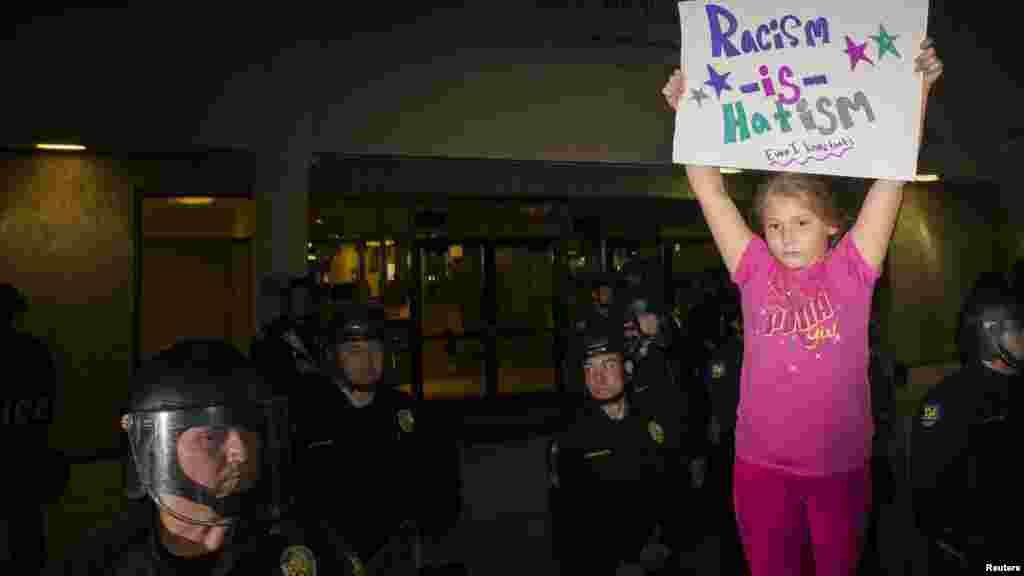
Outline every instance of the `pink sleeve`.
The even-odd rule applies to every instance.
[[[832,265],[836,272],[848,277],[861,285],[869,288],[873,287],[881,275],[880,271],[875,269],[866,261],[853,240],[852,234],[847,232],[839,242],[834,250]]]
[[[744,250],[739,264],[732,277],[733,282],[741,289],[752,279],[756,277],[763,272],[770,263],[773,257],[770,253],[764,240],[756,234],[752,236]]]

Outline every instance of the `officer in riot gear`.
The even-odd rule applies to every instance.
[[[732,488],[735,456],[735,432],[740,390],[740,380],[743,358],[743,321],[738,292],[734,298],[722,301],[721,311],[723,322],[728,329],[727,338],[712,354],[707,369],[703,371],[711,409],[709,423],[710,459],[705,493],[709,514],[714,524],[720,526],[719,537],[721,556],[720,573],[729,576],[739,576],[749,572],[745,560],[735,513]]]
[[[54,362],[48,346],[40,339],[17,328],[28,309],[28,302],[24,295],[11,284],[0,284],[0,355],[6,372],[0,390],[0,448],[9,460],[34,471],[32,475],[9,473],[6,484],[18,497],[6,503],[0,513],[0,573],[35,573],[41,569],[45,556],[45,535],[43,506],[60,498],[68,479],[68,466],[61,454],[48,447],[48,429],[52,419],[57,383]]]
[[[299,490],[298,510],[305,522],[324,528],[321,535],[326,546],[336,538],[351,544],[350,562],[365,569],[387,566],[399,573],[414,573],[432,562],[424,556],[423,542],[446,532],[454,520],[458,505],[458,455],[455,441],[424,420],[413,398],[397,388],[391,356],[391,337],[382,307],[354,304],[339,308],[331,347],[333,359],[322,378],[301,397],[297,411],[296,446],[299,474],[303,480]]]
[[[623,336],[621,323],[612,319],[594,318],[589,321],[580,343],[585,385],[582,401],[565,429],[557,434],[550,447],[551,478],[557,483],[554,492],[555,551],[564,573],[614,574],[617,569],[666,570],[681,559],[676,548],[683,542],[679,525],[686,503],[679,496],[679,485],[685,485],[687,462],[685,421],[673,412],[679,405],[658,401],[653,394],[636,394],[627,387],[623,371]]]
[[[280,306],[279,314],[261,328],[252,346],[252,354],[259,367],[270,379],[277,395],[284,395],[290,398],[299,391],[308,377],[319,373],[323,354],[319,314],[314,308],[318,287],[307,278],[280,278],[268,277],[264,282],[267,295],[277,295]]]
[[[682,386],[680,371],[677,360],[672,354],[672,340],[671,319],[662,302],[644,287],[634,287],[624,290],[620,297],[623,304],[624,313],[625,361],[628,380],[636,392],[643,392],[654,386],[670,387],[677,390]]]
[[[930,562],[948,567],[984,570],[984,564],[1019,559],[1015,533],[1000,518],[1018,518],[1021,511],[1019,491],[1008,468],[1019,451],[1019,414],[1011,414],[1011,388],[1019,387],[1024,349],[1021,309],[1014,295],[1006,286],[980,286],[967,298],[962,315],[960,342],[966,362],[962,368],[932,388],[923,400],[911,440],[913,504],[918,526],[930,543]],[[941,566],[929,566],[934,573]]]
[[[340,570],[333,560],[334,551],[310,547],[300,527],[289,520],[282,492],[282,470],[287,461],[287,406],[273,398],[268,383],[242,354],[226,342],[217,340],[182,340],[148,360],[134,373],[128,411],[121,417],[121,427],[129,437],[132,459],[145,499],[130,503],[111,528],[91,534],[60,563],[51,564],[49,574],[312,574]]]

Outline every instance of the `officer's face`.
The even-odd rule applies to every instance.
[[[337,360],[339,367],[343,369],[348,379],[355,388],[367,388],[376,385],[380,379],[383,372],[383,353],[380,342],[376,340],[363,340],[347,343],[338,350]]]
[[[198,484],[207,488],[217,497],[223,497],[247,490],[258,479],[261,447],[259,435],[240,428],[222,428],[207,426],[189,428],[179,436],[177,444],[178,461],[186,477]]]
[[[658,323],[656,314],[646,313],[642,313],[637,316],[638,329],[643,334],[647,336],[655,336],[658,332]]]
[[[590,395],[597,400],[607,400],[615,397],[623,391],[624,384],[622,358],[616,353],[597,355],[586,360],[584,364],[584,372],[586,384]]]
[[[1024,327],[1018,321],[1012,321],[1008,323],[1008,329],[1002,339],[1002,343],[1008,354],[1019,361],[1024,360]]]

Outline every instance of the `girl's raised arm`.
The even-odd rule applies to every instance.
[[[713,237],[730,275],[735,273],[744,252],[753,234],[739,210],[725,189],[724,182],[720,169],[717,167],[686,165],[689,183],[698,200]],[[685,78],[681,70],[677,69],[666,84],[662,91],[671,108],[676,109],[686,86]]]

